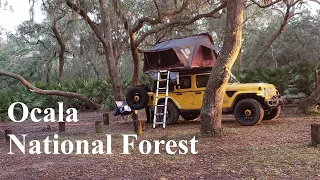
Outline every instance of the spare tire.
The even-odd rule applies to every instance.
[[[140,87],[133,87],[128,90],[126,96],[126,101],[129,107],[134,110],[139,110],[145,108],[147,106],[149,99],[147,92],[144,88]]]

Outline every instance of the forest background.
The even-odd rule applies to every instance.
[[[113,109],[115,97],[113,92],[114,76],[110,76],[110,56],[106,56],[106,48],[113,51],[108,53],[113,55],[115,72],[118,77],[122,96],[128,87],[137,84],[146,84],[151,85],[152,81],[141,71],[143,63],[136,63],[137,53],[139,62],[142,58],[141,52],[162,40],[202,33],[209,33],[216,45],[222,46],[226,15],[223,9],[214,15],[199,17],[196,21],[185,23],[167,23],[181,21],[209,13],[221,5],[215,1],[195,0],[173,1],[132,0],[107,2],[103,8],[99,5],[103,0],[77,1],[29,0],[29,8],[29,20],[23,22],[13,31],[0,30],[1,35],[0,44],[0,70],[20,75],[39,89],[57,90],[73,92],[89,99],[103,109]],[[314,70],[319,69],[320,51],[320,6],[317,2],[298,1],[294,6],[289,8],[282,2],[263,8],[257,6],[257,1],[246,1],[243,28],[243,45],[241,51],[232,71],[240,82],[265,82],[275,84],[282,95],[292,99],[309,96],[315,90],[314,77]],[[6,120],[8,106],[14,102],[23,102],[30,108],[38,107],[42,108],[57,107],[57,102],[64,102],[65,107],[75,107],[81,110],[91,109],[83,102],[78,99],[59,96],[41,96],[30,91],[22,85],[15,79],[0,77],[0,120]],[[40,6],[42,22],[36,21],[35,7],[36,3]],[[10,9],[10,1],[1,1],[1,10]],[[98,33],[110,30],[110,37],[99,37]],[[155,19],[160,19],[162,15],[165,22],[151,22]],[[108,28],[103,22],[107,21],[101,17],[108,17]],[[111,41],[103,42],[104,38]],[[158,12],[172,12],[167,14]],[[101,16],[105,12],[108,16]],[[86,16],[81,14],[82,9]]]

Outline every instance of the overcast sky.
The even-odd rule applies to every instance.
[[[8,0],[8,4],[13,7],[12,8],[13,12],[9,10],[4,10],[2,6],[2,8],[0,8],[0,26],[5,29],[13,32],[18,25],[22,22],[30,19],[29,10],[29,0]],[[37,22],[41,22],[43,17],[40,8],[41,3],[37,3],[35,6],[35,21]],[[317,4],[313,2],[308,4],[314,9],[320,9],[320,5]]]
[[[0,13],[0,26],[5,29],[13,32],[18,25],[22,22],[30,19],[29,10],[29,0],[8,0],[8,4],[13,7],[12,8],[12,12],[8,7],[5,9],[1,6]],[[37,3],[35,8],[35,21],[37,22],[41,22],[43,16],[40,10],[40,3]]]

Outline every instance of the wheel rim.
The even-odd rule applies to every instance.
[[[256,113],[255,110],[255,108],[250,104],[243,104],[240,110],[240,116],[243,120],[248,121],[253,121]]]
[[[133,96],[133,104],[137,105],[140,104],[141,100],[139,94],[140,93],[135,93]]]

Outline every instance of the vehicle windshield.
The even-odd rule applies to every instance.
[[[239,83],[239,82],[233,74],[231,74],[229,79],[228,83]]]

